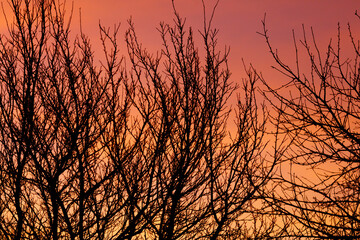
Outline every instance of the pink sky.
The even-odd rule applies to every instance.
[[[252,63],[258,71],[262,72],[267,80],[276,84],[282,81],[278,74],[269,67],[274,63],[268,51],[263,37],[255,32],[262,30],[261,21],[266,13],[267,23],[273,47],[279,49],[279,53],[293,63],[294,49],[291,29],[295,29],[298,38],[302,37],[302,23],[306,28],[313,27],[320,47],[325,50],[330,37],[336,38],[338,21],[342,28],[343,36],[348,35],[347,28],[347,22],[351,23],[354,35],[360,39],[360,21],[355,15],[355,9],[360,10],[360,0],[251,0],[220,0],[214,19],[214,26],[219,29],[219,46],[230,46],[231,50],[229,60],[229,64],[232,74],[232,81],[237,82],[245,76],[242,65],[242,58],[247,64]],[[75,33],[79,32],[79,8],[81,10],[83,30],[91,39],[95,52],[101,54],[98,25],[100,20],[104,26],[112,27],[116,24],[121,23],[119,43],[125,48],[124,35],[127,28],[127,21],[131,15],[135,25],[137,34],[144,46],[151,50],[159,50],[161,46],[161,40],[156,29],[161,21],[171,22],[173,17],[171,0],[73,0],[67,0],[68,7],[73,3],[74,16],[72,22],[72,26]],[[175,0],[175,4],[180,15],[186,18],[188,25],[196,29],[202,28],[203,18],[203,12],[201,0]],[[214,5],[217,0],[204,0],[209,11]],[[0,31],[6,31],[3,15],[0,19]],[[345,50],[350,48],[349,40],[345,38],[343,49]],[[8,4],[4,3],[5,11]]]
[[[302,23],[307,27],[313,27],[321,47],[325,50],[326,45],[331,37],[336,37],[338,21],[343,30],[345,36],[348,21],[352,24],[355,35],[360,37],[359,22],[354,14],[356,9],[360,10],[360,2],[356,0],[346,0],[342,1],[334,0],[255,0],[220,0],[214,19],[214,26],[220,30],[219,37],[219,46],[230,45],[230,69],[233,74],[233,82],[244,77],[241,60],[244,59],[246,63],[251,63],[259,70],[263,72],[265,77],[275,78],[271,81],[280,81],[274,76],[279,76],[269,67],[274,63],[271,58],[266,47],[264,39],[256,32],[262,29],[261,22],[265,13],[272,43],[285,57],[293,57],[293,49],[292,30],[294,28],[299,39],[302,35]],[[156,29],[161,21],[170,22],[172,18],[172,6],[170,0],[78,0],[74,4],[74,12],[81,8],[83,29],[85,33],[89,35],[93,41],[95,47],[98,36],[98,26],[99,20],[106,26],[112,27],[116,23],[121,23],[121,33],[120,37],[124,38],[124,33],[127,27],[127,19],[132,16],[139,37],[146,47],[155,51],[160,48],[160,38]],[[187,23],[196,29],[202,28],[203,14],[201,0],[177,0],[175,2],[178,12],[187,19]],[[215,4],[215,0],[205,0],[208,10]],[[75,26],[78,19],[75,17],[73,21]]]

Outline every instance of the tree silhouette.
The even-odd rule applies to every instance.
[[[151,171],[147,170],[148,177],[147,194],[154,199],[151,208],[156,211],[142,213],[149,225],[145,232],[157,239],[198,239],[202,238],[219,239],[239,238],[245,229],[243,215],[250,212],[252,203],[258,198],[259,189],[267,183],[273,170],[274,162],[266,162],[263,155],[265,146],[264,135],[266,111],[258,108],[255,98],[255,83],[257,79],[250,68],[248,72],[248,80],[243,83],[244,100],[239,102],[237,108],[236,134],[231,138],[225,127],[228,117],[233,111],[225,105],[236,87],[229,80],[230,75],[227,65],[228,50],[223,55],[216,50],[216,37],[218,32],[211,28],[213,13],[201,33],[205,50],[205,65],[201,64],[200,55],[193,38],[193,32],[191,28],[187,30],[184,22],[174,8],[175,17],[173,26],[164,23],[160,25],[159,31],[163,41],[163,49],[156,55],[151,54],[139,44],[135,31],[132,21],[126,35],[127,46],[132,68],[127,88],[132,90],[132,103],[135,107],[136,122],[142,126],[147,125],[144,129],[146,145],[142,146],[136,167],[145,163],[151,165]],[[135,208],[145,204],[142,199],[138,199]]]
[[[102,42],[111,41],[112,50],[105,51],[107,59],[106,65],[96,68],[88,39],[83,35],[77,37],[74,41],[70,41],[70,28],[66,21],[64,14],[65,5],[52,1],[9,1],[14,17],[14,22],[8,24],[8,34],[1,37],[1,102],[1,186],[1,238],[8,239],[28,238],[33,239],[57,239],[61,238],[76,239],[104,238],[106,231],[114,226],[114,218],[122,215],[127,206],[127,194],[117,190],[125,185],[119,174],[119,167],[130,159],[140,141],[127,142],[131,137],[127,135],[129,106],[127,98],[121,96],[121,84],[123,80],[115,37],[117,32],[111,37],[103,29],[102,34]],[[109,156],[114,154],[109,151],[116,145],[121,146],[123,153],[116,163]]]
[[[277,52],[270,43],[265,21],[263,21],[263,34],[271,54],[276,63],[275,69],[282,73],[289,81],[278,89],[273,88],[263,79],[267,89],[265,96],[278,114],[272,120],[279,134],[278,139],[283,142],[277,148],[285,154],[280,158],[282,168],[275,181],[278,182],[277,189],[273,194],[268,193],[268,197],[273,202],[275,211],[284,216],[284,226],[288,227],[284,234],[293,237],[306,237],[340,239],[349,238],[359,238],[360,232],[359,150],[360,137],[358,129],[360,116],[359,91],[359,42],[353,35],[349,24],[348,31],[353,46],[353,56],[346,59],[342,53],[341,41],[346,38],[341,35],[340,26],[338,30],[337,43],[330,42],[325,51],[321,51],[317,43],[312,28],[309,38],[307,31],[303,30],[304,38],[300,41],[303,53],[299,47],[294,34],[295,50],[295,63],[293,67],[282,60]],[[306,56],[310,71],[300,69],[306,60],[302,56]]]
[[[175,10],[174,26],[162,23],[159,30],[163,41],[163,49],[156,55],[151,55],[138,42],[132,21],[126,35],[126,43],[131,69],[126,68],[117,43],[119,26],[112,31],[100,26],[105,61],[97,66],[89,40],[83,33],[72,38],[70,32],[70,22],[65,15],[65,3],[54,1],[9,0],[13,16],[8,23],[8,33],[0,38],[0,167],[0,238],[5,239],[235,239],[252,235],[262,236],[263,232],[248,225],[262,193],[272,174],[276,161],[265,161],[265,123],[267,116],[265,109],[257,104],[255,96],[257,76],[252,68],[248,69],[236,110],[229,106],[228,100],[238,86],[229,81],[230,75],[227,65],[228,49],[223,54],[217,50],[217,31],[211,27],[214,11],[201,33],[204,63],[193,38],[193,30],[185,28],[184,21]],[[229,116],[235,116],[236,128],[231,135],[227,125]],[[265,226],[264,235],[270,229]]]

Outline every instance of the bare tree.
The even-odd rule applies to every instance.
[[[258,77],[252,68],[247,69],[247,78],[243,80],[237,106],[231,107],[228,101],[238,87],[230,81],[230,72],[227,65],[228,48],[222,53],[217,50],[217,32],[211,25],[216,6],[209,20],[204,20],[204,29],[201,33],[204,61],[195,43],[192,30],[185,27],[184,21],[175,10],[174,25],[161,24],[159,29],[164,48],[156,55],[151,55],[138,43],[132,22],[126,34],[126,42],[131,69],[126,69],[117,41],[119,26],[112,31],[100,25],[101,40],[103,44],[104,62],[96,65],[89,39],[83,34],[71,37],[69,20],[65,14],[65,2],[52,0],[10,0],[9,5],[13,14],[8,23],[8,33],[0,37],[0,186],[0,238],[5,239],[231,239],[266,236],[272,226],[258,229],[255,216],[266,185],[272,175],[276,161],[267,161],[265,157],[265,136],[266,110],[256,102],[256,84]],[[228,129],[227,124],[232,117],[236,118],[234,130]]]
[[[318,46],[312,28],[309,37],[307,31],[303,28],[303,38],[300,42],[301,50],[294,34],[295,58],[294,68],[284,62],[270,42],[268,32],[264,23],[263,35],[276,64],[275,68],[290,80],[277,89],[272,87],[269,81],[263,80],[267,88],[265,95],[278,114],[272,120],[279,133],[278,137],[282,144],[277,147],[285,153],[281,158],[281,170],[278,175],[278,190],[273,194],[267,194],[273,201],[276,210],[287,219],[285,225],[289,226],[284,234],[288,236],[322,238],[360,238],[360,195],[359,182],[360,178],[359,159],[360,140],[359,129],[360,111],[359,96],[359,42],[353,35],[349,24],[348,33],[353,44],[353,56],[348,58],[342,55],[341,43],[345,38],[338,27],[337,41],[329,43],[325,51],[320,50],[324,46]],[[307,61],[303,58],[298,56],[307,56]],[[306,61],[309,71],[304,66]]]
[[[211,23],[214,12],[204,26],[201,36],[205,50],[203,63],[198,49],[194,41],[192,28],[186,29],[185,22],[174,9],[175,14],[174,25],[161,24],[159,31],[163,41],[162,51],[152,55],[138,42],[132,21],[126,38],[132,69],[128,85],[135,89],[132,99],[141,123],[147,121],[146,130],[147,140],[142,152],[141,161],[153,165],[152,182],[148,186],[152,188],[156,199],[155,205],[156,211],[144,216],[150,222],[146,233],[156,239],[237,239],[246,231],[251,232],[245,225],[245,216],[249,217],[254,202],[259,196],[260,191],[270,178],[275,162],[266,162],[264,156],[266,143],[264,139],[266,115],[265,109],[259,108],[255,98],[257,77],[252,68],[248,69],[248,79],[244,80],[243,95],[240,96],[236,114],[227,105],[227,101],[237,87],[229,81],[230,73],[227,66],[228,49],[223,54],[217,50],[217,30],[211,28]],[[230,114],[237,119],[235,134],[230,134],[226,124]]]
[[[112,36],[107,29],[101,29],[106,61],[103,66],[95,67],[89,41],[83,34],[70,40],[70,25],[65,18],[65,5],[54,1],[13,1],[9,2],[13,15],[13,22],[8,23],[8,34],[1,37],[1,51],[0,55],[1,67],[1,99],[0,103],[1,121],[1,190],[1,237],[7,239],[18,239],[22,238],[39,239],[49,238],[84,239],[103,238],[108,235],[117,224],[115,220],[124,217],[129,194],[120,190],[124,183],[120,175],[120,167],[131,157],[139,141],[135,139],[130,144],[131,136],[127,135],[128,127],[127,119],[129,106],[125,89],[120,87],[123,78],[116,40],[117,28]],[[109,157],[115,155],[115,148],[121,156],[116,159]]]

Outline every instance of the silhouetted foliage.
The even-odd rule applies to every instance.
[[[100,26],[105,61],[101,65],[95,62],[89,39],[82,33],[74,38],[70,37],[70,24],[65,15],[65,5],[62,1],[28,0],[9,0],[13,15],[9,18],[8,33],[0,37],[0,175],[0,238],[5,239],[235,239],[252,236],[262,236],[263,232],[248,224],[253,218],[257,203],[273,171],[276,161],[270,162],[264,160],[266,110],[258,105],[255,99],[257,75],[249,68],[235,110],[229,106],[228,100],[237,87],[229,81],[230,73],[227,66],[228,49],[222,53],[217,50],[217,30],[211,28],[212,14],[200,35],[203,41],[200,45],[205,51],[203,60],[193,39],[193,31],[185,27],[184,21],[175,10],[174,26],[162,23],[159,30],[163,41],[163,49],[155,55],[148,53],[138,42],[132,21],[125,36],[131,68],[127,70],[117,42],[119,26],[112,31]],[[236,127],[230,131],[227,125],[229,116],[236,118]]]
[[[270,43],[269,35],[264,22],[263,36],[276,63],[275,68],[290,80],[275,90],[266,79],[262,79],[267,87],[265,96],[278,114],[274,114],[272,120],[278,133],[278,151],[284,154],[280,158],[282,167],[278,172],[275,184],[278,190],[268,194],[268,198],[274,205],[274,214],[279,214],[284,220],[283,225],[285,229],[282,236],[295,237],[341,239],[360,238],[360,170],[359,165],[360,135],[359,131],[360,115],[360,103],[359,40],[354,37],[349,24],[348,29],[349,37],[353,45],[353,56],[346,59],[342,53],[341,41],[348,39],[342,35],[339,26],[337,39],[335,43],[331,41],[324,52],[317,44],[312,28],[309,39],[307,31],[303,28],[303,38],[298,45],[294,34],[295,52],[295,62],[294,67],[284,61]],[[309,64],[309,68],[303,67],[305,62]]]

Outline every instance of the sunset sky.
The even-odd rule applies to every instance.
[[[245,236],[274,236],[278,233],[295,238],[296,234],[316,237],[352,234],[359,234],[359,170],[360,101],[356,101],[359,71],[345,72],[355,66],[344,64],[345,78],[337,78],[345,60],[355,61],[348,26],[360,49],[360,19],[354,12],[360,12],[360,0],[219,0],[211,26],[219,30],[217,51],[231,50],[228,59],[232,82],[240,86],[246,77],[243,62],[262,74],[266,83],[256,85],[263,90],[269,83],[271,91],[233,91],[225,82],[214,77],[217,67],[203,71],[199,81],[188,81],[198,76],[181,66],[168,64],[169,73],[164,75],[165,81],[152,72],[153,61],[147,61],[144,68],[136,66],[137,50],[134,65],[125,57],[126,65],[100,67],[105,54],[100,39],[99,24],[114,29],[120,23],[118,38],[120,54],[116,60],[127,55],[125,36],[131,17],[141,47],[156,55],[163,47],[159,30],[160,22],[173,24],[174,13],[172,0],[65,0],[66,18],[72,16],[70,41],[59,17],[50,18],[61,0],[54,0],[56,4],[45,4],[47,0],[30,0],[39,11],[23,16],[16,10],[19,26],[24,20],[25,26],[19,34],[12,22],[15,18],[6,0],[0,0],[5,17],[0,12],[0,95],[0,165],[0,205],[0,236],[41,236],[52,232],[53,238],[91,236],[120,238],[134,234],[135,238],[186,239],[190,236],[212,237]],[[341,59],[328,67],[335,75],[314,74],[317,84],[298,78],[288,79],[271,67],[276,64],[262,35],[264,15],[272,48],[292,70],[296,63],[293,32],[297,41],[302,40],[305,32],[310,43],[312,28],[321,54],[327,52],[330,40],[336,48],[340,29]],[[218,0],[205,0],[205,12],[202,0],[173,0],[178,13],[194,31],[196,47],[200,50],[200,72],[207,63],[202,55],[204,46],[198,31],[203,29],[204,15],[208,20]],[[80,30],[89,37],[96,63],[92,65],[87,43],[78,47],[75,36],[79,36]],[[300,73],[308,74],[309,64],[306,54],[299,53]],[[44,6],[48,7],[50,22],[41,22]],[[276,88],[292,80],[294,86]],[[36,16],[34,23],[25,16]],[[355,70],[360,66],[358,55]],[[327,70],[315,60],[315,65]],[[304,52],[299,41],[298,49]]]
[[[276,84],[281,84],[282,80],[279,74],[270,67],[275,64],[267,49],[264,38],[257,33],[262,31],[262,21],[266,12],[266,21],[273,47],[279,50],[279,55],[284,57],[289,63],[294,63],[294,51],[292,33],[294,28],[297,39],[302,39],[302,23],[308,31],[313,27],[320,49],[326,50],[327,45],[331,37],[336,40],[338,22],[343,34],[342,48],[344,52],[351,53],[350,42],[348,38],[347,23],[351,24],[353,33],[356,38],[360,38],[360,21],[355,15],[355,11],[360,9],[360,0],[346,0],[342,1],[336,0],[259,0],[220,0],[214,19],[213,26],[219,29],[219,47],[221,51],[225,45],[230,47],[229,65],[232,73],[232,81],[236,82],[245,77],[242,63],[242,59],[248,64],[252,64],[257,70],[262,72],[266,79]],[[75,33],[79,33],[79,12],[81,11],[82,26],[84,33],[90,37],[94,50],[98,55],[102,53],[99,37],[99,20],[103,26],[112,27],[116,24],[121,24],[119,41],[125,51],[124,33],[128,27],[127,20],[132,17],[138,37],[145,47],[154,52],[161,49],[161,39],[156,29],[161,21],[171,23],[173,16],[172,4],[170,0],[68,0],[67,5],[70,13],[71,4],[73,4],[73,11],[72,28]],[[203,17],[202,0],[175,0],[176,9],[182,17],[186,18],[187,24],[195,29],[202,29]],[[205,0],[208,16],[217,0]],[[6,31],[6,25],[3,15],[0,19],[0,31]],[[7,3],[2,1],[7,14]],[[198,47],[202,47],[199,43]]]
[[[342,28],[342,34],[347,35],[347,23],[350,22],[355,36],[360,37],[359,21],[355,15],[355,9],[360,10],[360,2],[356,0],[346,0],[342,1],[334,0],[304,0],[300,1],[278,0],[258,0],[254,1],[238,0],[220,0],[214,19],[214,26],[219,29],[219,46],[230,46],[230,69],[233,74],[233,82],[244,77],[242,65],[242,58],[247,64],[251,63],[267,77],[275,81],[281,81],[270,67],[274,63],[266,47],[264,39],[256,32],[262,30],[261,21],[266,13],[267,24],[273,46],[279,49],[280,56],[292,59],[294,51],[292,36],[292,29],[294,29],[297,37],[302,38],[302,23],[307,30],[312,26],[315,32],[320,48],[326,50],[326,45],[331,37],[336,38],[338,22]],[[167,0],[75,0],[74,5],[74,13],[73,26],[77,26],[79,7],[81,11],[84,32],[92,38],[94,47],[98,44],[97,40],[99,35],[98,24],[100,20],[103,25],[111,27],[117,23],[121,23],[120,36],[122,38],[127,27],[127,19],[132,16],[138,36],[145,47],[155,51],[160,49],[161,43],[159,35],[156,29],[161,21],[171,22],[173,15],[171,1]],[[201,0],[176,0],[175,4],[179,14],[187,19],[187,23],[195,29],[201,29],[203,21],[203,13]],[[215,3],[215,0],[205,0],[208,14]],[[349,41],[344,41],[344,50],[349,46]],[[123,39],[119,40],[124,44]]]

